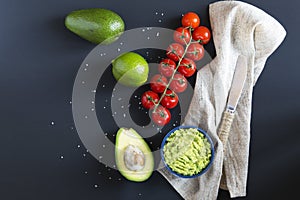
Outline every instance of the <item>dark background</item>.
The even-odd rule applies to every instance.
[[[143,183],[135,183],[127,181],[116,171],[105,167],[86,152],[76,132],[72,119],[71,100],[73,82],[83,58],[96,46],[70,33],[64,26],[64,17],[73,10],[95,7],[113,9],[125,19],[126,29],[148,26],[159,26],[173,29],[179,26],[180,15],[188,11],[196,11],[200,16],[204,25],[208,25],[208,4],[215,1],[176,0],[172,1],[150,0],[152,1],[116,0],[103,1],[97,0],[51,0],[46,1],[34,0],[0,0],[0,89],[1,93],[0,116],[0,199],[10,200],[19,199],[89,199],[182,199],[159,173],[155,172],[149,180]],[[247,199],[296,199],[299,187],[300,152],[299,148],[300,130],[300,83],[299,79],[300,71],[298,62],[299,50],[300,19],[298,13],[300,1],[294,0],[281,1],[253,0],[248,2],[261,8],[280,21],[288,32],[286,39],[280,47],[270,58],[254,90],[249,174]],[[221,191],[218,199],[229,199],[228,193]],[[206,47],[210,54],[214,56],[213,44]],[[164,12],[164,17],[154,14]]]

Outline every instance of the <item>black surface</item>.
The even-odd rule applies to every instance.
[[[208,25],[208,5],[211,1],[176,0],[171,3],[156,0],[148,1],[110,1],[84,0],[79,1],[63,0],[58,1],[18,0],[1,0],[0,5],[0,89],[1,93],[0,116],[0,199],[12,200],[17,199],[126,199],[182,199],[157,171],[146,183],[135,183],[124,180],[117,171],[107,169],[88,154],[82,145],[74,127],[70,102],[74,78],[81,63],[85,57],[95,46],[74,35],[64,28],[64,18],[67,13],[77,9],[100,7],[111,9],[117,12],[124,18],[127,29],[146,26],[158,26],[175,29],[179,24],[180,14],[189,11],[195,11],[200,14],[203,24]],[[249,174],[247,199],[296,199],[298,192],[300,157],[299,144],[300,134],[300,83],[299,79],[300,69],[298,64],[300,23],[298,12],[300,2],[295,0],[283,1],[246,1],[261,8],[279,20],[289,33],[283,44],[270,58],[254,90]],[[218,199],[229,199],[228,193],[221,191]],[[212,43],[206,48],[213,57],[214,53]],[[156,16],[154,12],[165,13],[163,17]]]

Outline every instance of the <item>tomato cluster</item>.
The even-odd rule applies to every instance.
[[[166,58],[162,59],[158,66],[158,70],[160,73],[153,76],[150,81],[151,90],[147,91],[143,94],[141,99],[143,107],[152,111],[152,120],[158,125],[163,126],[170,122],[171,116],[169,109],[176,107],[178,103],[178,93],[184,92],[186,90],[188,82],[186,78],[190,77],[196,73],[196,62],[202,59],[204,55],[204,50],[203,45],[208,43],[211,37],[211,34],[208,28],[204,26],[200,26],[200,17],[195,13],[189,12],[183,15],[181,22],[182,26],[178,28],[174,31],[173,38],[175,42],[169,45],[166,51]]]

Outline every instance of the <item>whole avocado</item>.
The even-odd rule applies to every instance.
[[[83,38],[93,43],[97,44],[101,43],[105,44],[109,44],[117,40],[120,35],[124,32],[125,27],[124,22],[120,16],[116,13],[112,11],[106,9],[96,8],[88,9],[74,11],[68,14],[65,20],[65,25],[69,30]]]

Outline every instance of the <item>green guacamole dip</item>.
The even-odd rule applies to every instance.
[[[172,133],[167,139],[163,149],[164,157],[166,164],[175,172],[179,174],[187,176],[191,176],[199,173],[209,164],[211,156],[211,147],[209,141],[205,138],[204,134],[200,132],[195,128],[190,128],[186,129],[179,129]]]

